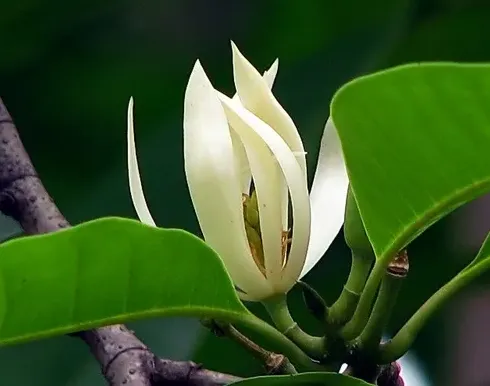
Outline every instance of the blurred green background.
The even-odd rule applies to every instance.
[[[330,98],[339,86],[356,76],[402,63],[432,60],[467,61],[490,61],[490,2],[474,0],[352,0],[258,1],[195,0],[165,1],[94,0],[82,1],[2,0],[0,8],[0,94],[14,118],[26,146],[47,188],[72,224],[107,215],[135,217],[127,185],[126,162],[126,112],[129,96],[135,96],[136,138],[144,187],[151,210],[160,226],[184,228],[199,233],[185,183],[182,153],[182,122],[183,96],[188,76],[195,60],[200,59],[215,87],[229,94],[233,93],[230,40],[234,40],[247,58],[262,72],[278,56],[280,60],[279,73],[274,88],[276,96],[293,118],[303,136],[313,172],[323,126],[328,116]],[[391,326],[392,333],[411,315],[430,294],[462,267],[478,247],[478,241],[468,242],[457,226],[473,219],[468,208],[433,226],[410,247],[411,273],[401,295]],[[7,385],[104,385],[97,364],[80,341],[65,336],[31,344],[0,349],[0,383]],[[245,375],[257,374],[261,368],[238,347],[208,334],[193,320],[169,319],[140,322],[132,325],[138,335],[159,355],[179,359],[195,359],[214,369]],[[433,385],[451,384],[458,315],[451,306],[438,314],[422,332],[413,351]],[[331,301],[338,295],[349,268],[349,253],[340,235],[324,260],[306,279]],[[312,333],[319,329],[305,314],[298,293],[292,293],[292,307],[295,315]],[[3,218],[0,224],[0,236],[5,239],[20,232],[15,223]],[[483,291],[488,278],[482,278],[473,288]],[[479,229],[482,238],[486,229]]]

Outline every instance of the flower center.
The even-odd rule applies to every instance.
[[[257,266],[263,275],[266,277],[264,252],[260,227],[260,221],[257,197],[254,189],[250,196],[246,194],[242,193],[242,201],[246,234],[252,256]],[[290,231],[281,231],[281,241],[282,265],[284,266],[287,257],[290,244],[291,244]]]

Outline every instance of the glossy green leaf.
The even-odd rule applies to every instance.
[[[166,316],[192,316],[224,320],[253,330],[264,338],[273,350],[285,354],[299,369],[312,369],[317,367],[305,353],[272,326],[250,313],[238,298],[233,285],[219,256],[200,239],[183,230],[154,228],[133,220],[112,217],[96,220],[54,233],[13,240],[0,246],[0,317],[0,345],[11,344],[79,331],[110,324],[123,323],[139,319]]]
[[[388,259],[436,221],[459,206],[490,190],[490,164],[487,159],[490,146],[490,65],[443,63],[429,63],[403,66],[356,79],[339,90],[332,101],[332,114],[340,135],[353,191],[370,240],[378,258]]]
[[[232,283],[220,259],[213,250],[198,238],[184,231],[153,228],[133,220],[118,218],[106,218],[89,222],[57,233],[14,240],[0,246],[0,270],[3,286],[1,303],[4,316],[0,328],[0,344],[8,344],[76,331],[97,326],[151,317],[181,315],[218,317],[236,319],[249,314],[237,297]]]
[[[305,373],[290,375],[266,376],[262,376],[250,378],[233,383],[233,385],[246,386],[285,386],[289,385],[302,386],[366,386],[371,385],[364,381],[348,376],[336,373],[316,372],[314,373]]]

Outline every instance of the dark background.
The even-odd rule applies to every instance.
[[[279,73],[274,88],[276,96],[293,118],[303,136],[312,172],[322,131],[328,115],[330,97],[339,86],[353,77],[402,63],[431,60],[470,61],[490,61],[490,2],[472,0],[394,0],[240,1],[218,0],[207,1],[49,0],[0,0],[0,94],[15,120],[25,144],[47,188],[70,222],[77,223],[107,215],[135,217],[127,185],[126,158],[126,110],[130,95],[135,97],[136,138],[143,182],[152,213],[160,226],[182,228],[199,233],[185,183],[182,153],[182,116],[184,91],[193,62],[199,57],[214,85],[229,95],[233,93],[230,40],[234,40],[247,58],[262,72],[279,56]],[[490,277],[485,277],[440,312],[422,332],[413,350],[432,385],[490,385],[485,359],[490,336],[486,326],[490,324],[490,296],[485,294]],[[410,246],[411,272],[399,300],[391,326],[392,333],[440,286],[473,256],[490,225],[489,206],[482,200],[439,222]],[[104,385],[96,364],[81,341],[64,337],[0,349],[0,382],[5,385]],[[137,333],[157,354],[177,359],[193,358],[214,369],[245,375],[258,374],[259,366],[235,345],[208,335],[192,320],[170,319],[140,322],[133,325]],[[317,269],[307,279],[331,301],[335,300],[348,271],[349,255],[341,235]],[[293,313],[312,332],[319,328],[305,315],[297,293],[293,292]],[[20,231],[9,219],[2,219],[0,229],[3,240]],[[416,148],[408,157],[418,157]]]

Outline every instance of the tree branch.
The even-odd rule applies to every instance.
[[[100,364],[103,375],[111,386],[151,386],[175,384],[201,386],[220,386],[239,380],[238,377],[206,370],[193,362],[183,362],[159,359],[128,329],[123,325],[114,325],[74,334],[84,341]],[[24,147],[11,117],[0,98],[0,211],[18,221],[28,235],[53,232],[70,226],[45,189]]]

